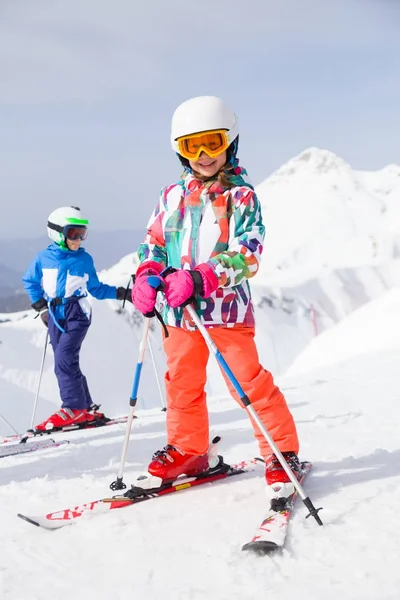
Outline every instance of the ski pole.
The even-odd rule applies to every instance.
[[[256,423],[264,437],[278,459],[282,467],[291,481],[309,512],[308,516],[313,516],[319,525],[323,525],[318,513],[322,508],[316,509],[284,458],[282,454],[262,422],[243,389],[219,350],[202,322],[191,304],[186,306],[190,316],[206,342],[208,347],[215,357],[221,368],[231,383],[238,395],[243,405]],[[156,276],[150,276],[147,283],[158,290],[162,290],[165,284],[163,280]]]
[[[135,274],[132,274],[129,279],[127,286],[125,288],[125,292],[123,301],[122,306],[124,309],[127,298],[128,292],[131,291],[131,288],[129,288],[129,283],[130,285],[131,279],[133,284],[135,283]]]
[[[15,433],[18,437],[22,437],[22,436],[13,426],[0,412],[0,419]]]
[[[34,426],[34,422],[35,418],[39,395],[41,384],[42,377],[44,366],[47,348],[49,335],[48,329],[47,327],[45,342],[43,350],[41,362],[38,382],[36,392],[31,420],[30,430],[33,430]]]
[[[164,412],[167,410],[163,394],[157,369],[154,355],[151,342],[151,338],[149,335],[148,342],[151,357],[154,371],[160,396],[162,408],[161,410]]]
[[[134,410],[136,405],[139,385],[148,335],[151,318],[144,318],[144,324],[142,336],[139,346],[139,354],[135,372],[133,386],[130,401],[130,411],[127,422],[119,469],[117,479],[110,484],[110,489],[114,491],[119,490],[126,489],[126,485],[123,481],[123,473],[129,442],[134,414]]]

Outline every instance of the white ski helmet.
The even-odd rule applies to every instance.
[[[68,227],[74,226],[88,228],[89,222],[82,214],[79,207],[62,207],[53,211],[49,216],[47,225],[48,237],[56,243],[61,246],[65,245],[65,234]]]
[[[239,129],[237,116],[228,108],[220,98],[213,96],[200,96],[188,100],[182,103],[175,111],[172,118],[171,133],[171,144],[174,151],[179,154],[178,138],[205,131],[219,130],[224,129],[231,144],[239,136]]]

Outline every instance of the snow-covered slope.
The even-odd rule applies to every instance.
[[[397,508],[400,489],[400,454],[398,441],[400,341],[397,324],[400,307],[399,291],[391,291],[313,341],[313,348],[298,357],[297,365],[291,376],[280,380],[296,420],[301,440],[301,458],[312,460],[315,466],[305,486],[316,505],[323,506],[324,527],[319,529],[311,519],[304,520],[305,510],[299,502],[284,553],[271,558],[255,558],[241,552],[241,545],[251,537],[265,509],[264,479],[256,474],[200,488],[100,516],[84,518],[75,525],[53,533],[38,529],[15,518],[18,511],[33,513],[64,508],[106,495],[118,469],[124,428],[68,434],[70,445],[30,455],[0,460],[0,552],[1,556],[0,593],[3,600],[31,598],[38,600],[81,598],[87,600],[127,599],[133,595],[156,600],[171,598],[178,600],[214,598],[221,600],[252,600],[261,596],[291,600],[301,597],[332,600],[397,600],[400,582],[397,562],[400,551],[400,518]],[[222,434],[225,459],[234,461],[258,453],[245,412],[226,396],[209,400],[211,432]],[[165,444],[165,415],[158,410],[140,412],[134,424],[124,478],[127,483],[146,466],[152,452]],[[367,346],[363,342],[372,323],[377,324]]]
[[[393,346],[395,350],[399,344],[396,333],[400,332],[400,286],[388,292],[377,301],[368,303],[344,319],[335,327],[312,341],[307,347],[297,358],[285,374],[289,376],[309,369],[313,369],[352,358],[359,355],[368,354],[379,349],[389,349]],[[345,346],[342,341],[345,335],[347,341]],[[390,328],[386,325],[390,322]]]

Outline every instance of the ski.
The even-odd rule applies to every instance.
[[[61,440],[57,442],[50,438],[50,439],[28,442],[30,443],[18,444],[8,444],[0,448],[0,458],[4,458],[22,454],[30,453],[39,450],[49,448],[53,448],[70,443],[66,440]]]
[[[98,514],[110,510],[127,507],[138,503],[197,486],[218,481],[255,470],[259,464],[263,464],[262,459],[253,458],[230,466],[220,461],[218,467],[196,476],[184,477],[163,485],[156,489],[146,491],[142,490],[141,495],[137,495],[138,488],[133,487],[124,494],[97,500],[59,511],[53,512],[40,516],[31,516],[18,513],[18,517],[36,526],[48,529],[58,529],[76,522],[84,514]]]
[[[37,431],[29,430],[23,434],[19,435],[15,434],[1,439],[0,446],[10,443],[16,442],[25,443],[28,439],[61,433],[77,431],[79,430],[96,429],[101,427],[110,426],[127,422],[128,416],[119,417],[107,419],[98,419],[95,421],[67,426],[63,428],[46,431]]]
[[[259,555],[263,555],[278,551],[283,548],[288,530],[289,523],[298,494],[296,489],[293,494],[286,499],[279,499],[275,500],[276,505],[274,508],[274,500],[271,501],[271,506],[262,522],[251,541],[242,546],[242,550],[250,551]],[[301,462],[301,471],[299,472],[298,481],[302,484],[312,467],[311,462]]]

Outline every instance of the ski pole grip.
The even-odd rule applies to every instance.
[[[147,282],[149,286],[153,288],[157,291],[162,291],[165,287],[165,283],[163,279],[161,277],[152,275],[147,278]]]

